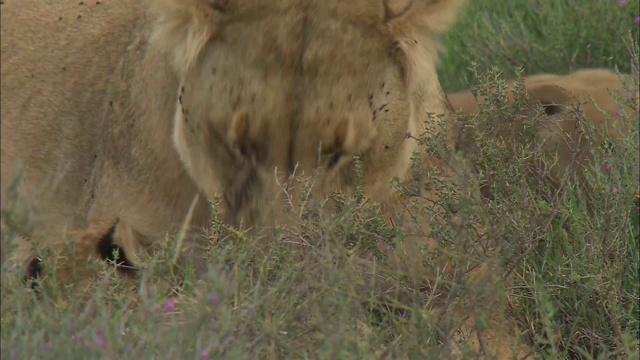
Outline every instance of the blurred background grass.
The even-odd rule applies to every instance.
[[[524,67],[524,75],[542,72],[565,73],[581,68],[602,67],[613,68],[617,66],[621,72],[630,72],[630,53],[624,41],[630,33],[637,39],[639,26],[638,19],[640,5],[638,0],[469,0],[464,14],[451,32],[442,38],[447,51],[441,59],[440,77],[445,90],[449,92],[465,88],[474,81],[470,67],[472,62],[477,62],[479,71],[483,72],[494,66],[499,68],[509,78],[515,76],[514,67]]]

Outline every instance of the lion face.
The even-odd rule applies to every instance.
[[[194,0],[187,2],[159,1],[160,18],[156,32],[156,41],[173,55],[175,69],[181,77],[174,128],[174,144],[191,176],[207,196],[222,195],[228,219],[232,223],[257,221],[260,214],[271,216],[269,204],[275,204],[283,182],[293,174],[320,172],[323,189],[349,191],[353,186],[353,173],[349,170],[354,156],[361,156],[366,173],[365,190],[382,200],[393,177],[403,178],[409,167],[409,159],[417,144],[415,140],[407,139],[407,133],[417,137],[428,112],[446,113],[445,99],[436,76],[437,48],[433,36],[449,26],[459,2],[450,0],[414,1],[407,0],[307,1],[228,1]]]

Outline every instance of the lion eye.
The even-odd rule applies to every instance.
[[[335,167],[344,154],[344,152],[343,151],[339,151],[333,155],[330,160],[327,166],[328,169],[331,169]]]

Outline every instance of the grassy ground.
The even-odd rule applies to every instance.
[[[545,359],[579,359],[637,358],[640,321],[638,197],[638,129],[626,141],[614,146],[608,159],[612,170],[597,172],[591,196],[597,204],[594,216],[589,216],[584,205],[585,195],[573,188],[553,201],[544,201],[534,190],[540,185],[524,175],[525,154],[508,160],[497,156],[501,143],[484,138],[484,151],[471,159],[486,170],[497,170],[492,202],[486,201],[474,190],[459,192],[449,183],[427,182],[448,206],[433,209],[418,197],[406,205],[421,221],[405,220],[397,229],[385,225],[378,208],[357,198],[333,198],[331,218],[319,211],[320,204],[308,203],[294,210],[300,226],[268,235],[276,241],[226,233],[214,217],[208,236],[207,270],[198,274],[199,264],[184,260],[173,263],[174,241],[161,244],[142,279],[139,296],[128,295],[125,284],[108,266],[81,301],[70,301],[59,292],[45,288],[42,299],[35,298],[3,264],[1,314],[2,359],[65,359],[110,358],[214,359],[417,359],[478,358],[481,351],[507,348],[518,331],[525,346]],[[637,40],[638,0],[622,5],[615,1],[524,0],[474,0],[460,24],[444,39],[448,54],[442,59],[441,77],[446,90],[456,90],[471,84],[495,84],[495,67],[511,78],[517,65],[525,67],[525,73],[564,72],[580,67],[615,66],[630,72],[630,55],[624,40],[632,30]],[[418,233],[435,210],[445,222],[430,222],[439,241],[436,248],[408,230]],[[489,118],[497,110],[516,111],[499,102],[484,108],[478,121]],[[480,177],[469,176],[465,189],[473,189]],[[5,232],[2,237],[3,254],[13,237]],[[480,346],[475,336],[468,336],[472,330],[482,335]],[[420,178],[435,180],[432,174],[420,173]],[[452,221],[458,216],[469,219],[462,224]],[[500,308],[505,318],[493,317]],[[487,229],[486,234],[477,234],[477,228]],[[474,77],[473,60],[480,75]]]
[[[631,32],[637,38],[640,26],[637,21],[639,0],[605,0],[601,1],[589,0],[521,0],[509,1],[489,0],[475,1],[471,0],[465,15],[445,40],[447,54],[443,57],[440,74],[446,91],[456,91],[465,87],[474,80],[470,69],[471,62],[476,62],[481,73],[497,66],[509,79],[515,75],[514,67],[525,67],[524,75],[541,72],[564,73],[581,68],[598,67],[617,68],[624,72],[630,72],[630,61],[627,47],[621,38]]]

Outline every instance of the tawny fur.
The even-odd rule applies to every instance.
[[[12,201],[10,182],[17,174],[14,165],[18,159],[25,164],[26,178],[20,194],[34,205],[36,225],[28,237],[56,250],[66,243],[76,244],[76,256],[60,266],[61,273],[95,259],[97,242],[104,237],[105,225],[119,220],[113,239],[133,261],[167,233],[174,233],[181,225],[195,196],[201,195],[190,220],[192,227],[207,226],[210,213],[208,201],[219,194],[223,200],[225,220],[232,224],[265,225],[280,219],[279,182],[292,174],[320,172],[319,195],[336,190],[353,191],[354,183],[349,168],[355,154],[361,157],[366,170],[365,193],[392,210],[396,199],[389,185],[394,177],[407,180],[412,153],[418,149],[417,139],[424,131],[434,135],[440,131],[429,119],[428,113],[444,115],[445,148],[454,149],[456,125],[436,74],[438,43],[435,37],[453,24],[462,0],[116,0],[82,4],[75,0],[5,0],[2,9],[1,57],[2,209]],[[421,150],[424,166],[445,166]]]
[[[555,164],[546,170],[541,163],[536,168],[536,175],[548,181],[554,191],[563,185],[564,179],[573,179],[572,175],[577,175],[577,180],[584,190],[588,188],[588,172],[594,168],[592,149],[602,149],[602,145],[610,141],[618,141],[625,138],[637,124],[638,114],[638,85],[631,75],[625,74],[619,75],[612,71],[604,69],[584,69],[564,75],[548,74],[538,74],[523,78],[525,88],[533,100],[547,107],[547,119],[536,124],[535,131],[537,140],[544,141],[543,154],[546,164]],[[471,91],[467,90],[447,95],[455,110],[470,115],[480,112],[479,104],[485,99],[476,100]],[[474,151],[475,144],[468,141],[463,137],[459,145],[463,151]],[[512,101],[515,82],[511,81],[507,85],[508,97]],[[515,121],[516,126],[523,127],[525,122]],[[635,108],[628,105],[630,101],[635,104]],[[522,131],[521,127],[510,131]],[[581,109],[583,116],[575,110]],[[507,134],[497,134],[502,137]]]
[[[416,137],[426,130],[427,113],[444,114],[449,126],[454,123],[436,74],[438,45],[435,36],[449,28],[462,1],[454,0],[278,0],[159,0],[137,1],[113,0],[94,4],[68,0],[6,0],[2,6],[1,99],[2,207],[6,209],[10,181],[17,175],[16,162],[24,164],[25,182],[19,193],[35,206],[31,218],[37,223],[27,237],[49,245],[65,231],[81,231],[94,223],[123,221],[145,247],[179,228],[195,195],[202,194],[190,220],[192,227],[206,226],[210,211],[207,199],[222,196],[226,221],[232,224],[266,225],[278,219],[279,194],[275,169],[281,182],[296,171],[307,174],[320,169],[324,191],[353,189],[352,173],[347,170],[354,155],[360,155],[368,172],[365,185],[368,195],[384,203],[394,202],[389,184],[394,176],[405,180],[417,142],[404,136],[407,132]],[[124,252],[137,252],[134,244],[126,243]]]

